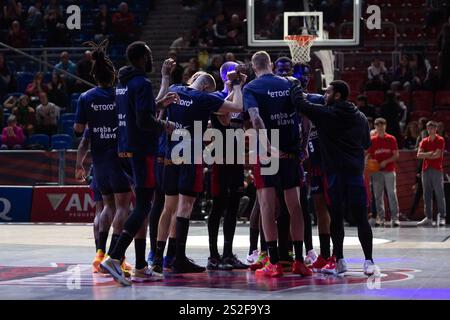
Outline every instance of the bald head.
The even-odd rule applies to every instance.
[[[268,71],[271,71],[272,67],[271,66],[271,59],[269,55],[266,51],[260,51],[255,53],[252,57],[252,65],[254,70],[256,74],[261,73]]]

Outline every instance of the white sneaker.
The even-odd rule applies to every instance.
[[[446,223],[446,221],[445,217],[443,218],[442,219],[440,215],[439,214],[438,221],[439,221],[438,225],[442,227],[445,227]]]
[[[423,220],[417,223],[417,226],[430,227],[433,225],[432,220],[427,217],[426,216]]]
[[[306,257],[304,258],[304,262],[306,266],[312,265],[316,260],[317,260],[318,256],[314,249],[310,250],[309,250]]]
[[[377,266],[370,260],[365,260],[363,267],[364,273],[365,275],[370,276],[379,274],[379,270]]]
[[[119,260],[111,259],[113,258],[109,257],[107,258],[101,262],[101,267],[109,273],[114,279],[116,281],[125,286],[131,286],[131,282],[125,277],[121,269],[121,261]]]
[[[342,274],[348,271],[347,264],[345,260],[346,259],[339,259],[337,262],[336,273],[338,274]]]
[[[145,282],[149,282],[160,281],[163,279],[163,275],[162,275],[158,273],[153,273],[151,269],[147,266],[142,269],[133,269],[131,279],[134,282],[138,282],[140,283]]]
[[[392,226],[395,227],[399,227],[400,225],[400,221],[397,219],[396,219],[392,221]]]
[[[258,250],[254,250],[252,253],[252,254],[249,255],[248,254],[246,259],[249,264],[251,264],[255,263],[258,259],[259,255],[259,251]]]
[[[368,221],[371,227],[375,227],[376,225],[376,219],[374,218],[370,218],[369,221]]]

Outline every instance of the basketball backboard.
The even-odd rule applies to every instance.
[[[317,38],[314,42],[313,46],[320,47],[347,47],[358,46],[360,42],[361,0],[247,0],[248,34],[248,45],[254,47],[286,47],[284,37],[288,35],[305,33],[306,29],[309,34],[315,34]]]

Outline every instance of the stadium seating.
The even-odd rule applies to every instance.
[[[433,93],[430,91],[414,91],[412,95],[412,102],[413,110],[416,111],[429,111],[431,112],[433,108]]]
[[[438,109],[450,109],[450,91],[437,91],[435,97],[435,108]]]
[[[25,90],[28,85],[28,84],[32,82],[34,78],[34,74],[29,72],[17,72],[16,77],[17,87],[17,91],[21,92],[25,92]]]
[[[49,148],[50,144],[50,139],[48,135],[42,134],[34,134],[29,137],[27,143],[28,147],[30,145],[38,145],[42,146],[43,149],[46,150]]]
[[[65,113],[61,115],[61,122],[66,121],[64,120],[69,120],[73,122],[75,121],[75,113]]]
[[[428,118],[426,119],[431,119],[432,115],[432,113],[428,111],[412,111],[410,115],[410,121],[416,121],[423,117]]]
[[[384,103],[384,92],[382,91],[366,91],[365,94],[367,97],[369,105],[370,104],[378,106]]]
[[[73,127],[74,125],[74,121],[72,120],[63,120],[62,123],[61,128],[62,128],[61,132],[70,136],[73,137],[74,133]]]
[[[71,136],[67,134],[56,134],[58,135],[53,135],[51,138],[51,149],[69,149],[73,148],[73,141]]]

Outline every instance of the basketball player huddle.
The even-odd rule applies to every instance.
[[[252,56],[252,67],[256,78],[248,83],[244,67],[234,62],[223,63],[220,72],[225,89],[217,92],[215,79],[208,73],[196,72],[186,85],[178,84],[169,85],[171,72],[176,64],[171,58],[163,62],[161,86],[158,95],[154,97],[148,74],[153,68],[152,52],[146,43],[137,41],[127,47],[128,65],[117,72],[106,54],[107,41],[97,45],[92,42],[94,64],[91,72],[98,86],[80,95],[76,111],[75,134],[83,137],[77,159],[76,175],[79,180],[87,177],[82,163],[90,146],[93,165],[93,188],[98,211],[94,222],[96,253],[92,268],[94,273],[110,276],[123,285],[128,287],[131,283],[163,280],[165,271],[177,274],[203,272],[207,270],[251,269],[260,277],[280,277],[287,272],[306,277],[318,272],[338,275],[348,271],[343,254],[344,228],[344,210],[350,210],[358,227],[358,234],[365,256],[364,273],[371,276],[377,268],[372,259],[372,232],[367,220],[367,194],[363,176],[365,151],[370,145],[369,129],[365,117],[347,100],[349,88],[345,82],[333,80],[324,95],[306,94],[309,69],[307,65],[296,65],[286,56],[277,60],[274,69],[269,55],[262,50]],[[276,174],[264,174],[270,163],[260,156],[252,168],[258,195],[250,219],[250,249],[245,264],[233,253],[233,242],[240,199],[244,188],[244,165],[238,162],[218,161],[212,165],[211,183],[213,206],[208,221],[209,246],[210,252],[206,268],[198,265],[186,255],[186,247],[190,218],[196,198],[203,188],[203,166],[195,136],[206,132],[210,120],[213,128],[224,134],[228,130],[255,130],[260,139],[258,155],[265,154],[279,162]],[[318,220],[320,256],[313,250],[311,220],[307,208],[310,189]],[[136,261],[134,268],[125,260],[125,252],[134,239]],[[224,240],[222,255],[218,250],[218,234],[222,215]],[[150,231],[150,253],[146,256],[147,227]],[[107,252],[107,240],[111,225],[114,232]],[[234,156],[240,150],[235,140],[232,145]],[[279,134],[277,143],[271,140],[271,131]],[[134,197],[133,210],[129,212],[131,197]],[[258,234],[261,240],[261,250],[257,250]],[[294,66],[298,70],[292,78]],[[305,244],[306,257],[302,252]]]

